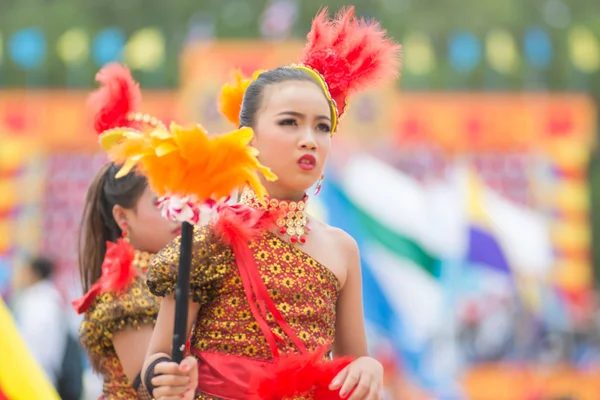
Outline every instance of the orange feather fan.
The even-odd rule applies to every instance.
[[[332,21],[325,7],[314,19],[311,30],[307,36],[308,42],[304,49],[300,62],[320,73],[327,84],[332,97],[336,102],[339,117],[344,113],[348,96],[359,91],[391,81],[398,76],[401,64],[401,46],[386,36],[386,32],[377,21],[368,21],[364,19],[356,19],[354,6],[341,9]]]
[[[260,164],[257,158],[258,151],[249,145],[253,135],[252,128],[245,128],[221,135],[211,135],[199,125],[184,128],[172,123],[169,130],[159,121],[149,116],[141,121],[135,119],[141,96],[138,85],[133,80],[127,68],[118,64],[109,64],[98,73],[97,79],[103,86],[91,96],[90,105],[96,109],[95,128],[101,135],[100,143],[114,163],[123,165],[116,178],[128,174],[134,167],[147,177],[150,187],[160,196],[170,195],[195,196],[200,203],[210,199],[216,200],[227,197],[236,189],[249,185],[262,199],[267,194],[258,177],[259,171],[269,180],[278,179],[268,168]]]
[[[200,203],[210,199],[216,200],[229,196],[231,192],[248,184],[261,199],[267,194],[258,177],[260,171],[268,180],[275,180],[276,176],[266,167],[260,164],[257,158],[258,151],[249,145],[253,135],[252,128],[244,128],[222,135],[209,135],[199,124],[185,128],[172,123],[169,132],[160,128],[147,132],[125,132],[122,140],[107,151],[113,161],[124,165],[116,177],[124,176],[136,166],[148,179],[149,185],[159,196],[176,194],[181,195],[194,195]]]

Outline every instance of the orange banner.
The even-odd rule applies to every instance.
[[[90,116],[86,107],[86,100],[89,93],[81,91],[50,90],[46,91],[11,90],[0,92],[0,141],[3,136],[9,136],[23,140],[32,139],[36,145],[47,151],[98,151],[97,137],[93,131]],[[178,120],[176,97],[173,92],[144,92],[143,111],[154,115],[166,121]]]
[[[437,94],[400,94],[396,97],[393,118],[396,142],[403,147],[426,144],[432,144],[450,153],[469,153],[542,151],[548,153],[558,162],[566,167],[577,169],[586,163],[589,148],[594,142],[595,122],[595,105],[589,97],[582,95],[512,94],[459,94],[455,93]]]
[[[555,366],[551,367],[541,366],[537,368],[533,366],[506,366],[490,365],[475,368],[467,372],[463,382],[467,399],[475,400],[515,400],[560,399],[597,400],[600,396],[600,371],[597,367],[587,370],[578,370],[569,366]]]

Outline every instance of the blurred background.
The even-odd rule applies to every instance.
[[[315,215],[352,233],[362,251],[365,312],[372,354],[385,363],[388,399],[559,400],[600,399],[600,300],[599,296],[600,162],[596,148],[598,100],[600,96],[600,10],[596,0],[496,0],[353,0],[359,15],[376,18],[404,47],[404,68],[397,85],[355,97],[335,139],[334,149],[321,194],[311,200]],[[144,90],[144,111],[167,121],[200,122],[215,133],[231,129],[217,111],[217,94],[233,66],[247,72],[296,62],[312,18],[323,4],[335,10],[345,1],[285,0],[0,0],[0,295],[11,305],[23,283],[22,271],[34,255],[49,257],[58,266],[54,281],[66,303],[81,294],[76,268],[77,232],[87,185],[106,159],[100,151],[84,106],[98,68],[114,60],[127,63]],[[98,380],[87,370],[85,399],[95,399],[99,390]],[[80,320],[65,306],[74,333]]]

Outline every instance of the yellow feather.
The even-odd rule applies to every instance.
[[[134,168],[137,163],[137,160],[129,159],[125,161],[125,162],[119,171],[116,175],[115,178],[119,179],[127,175]]]
[[[162,143],[156,147],[156,156],[161,157],[165,155],[178,150],[177,146],[171,143],[165,142],[166,143]]]

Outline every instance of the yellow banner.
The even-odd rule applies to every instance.
[[[60,400],[59,396],[50,382],[46,377],[42,370],[32,357],[19,335],[13,320],[8,310],[1,297],[0,298],[0,340],[0,393],[4,394],[9,400],[30,400],[34,399],[55,400]]]

